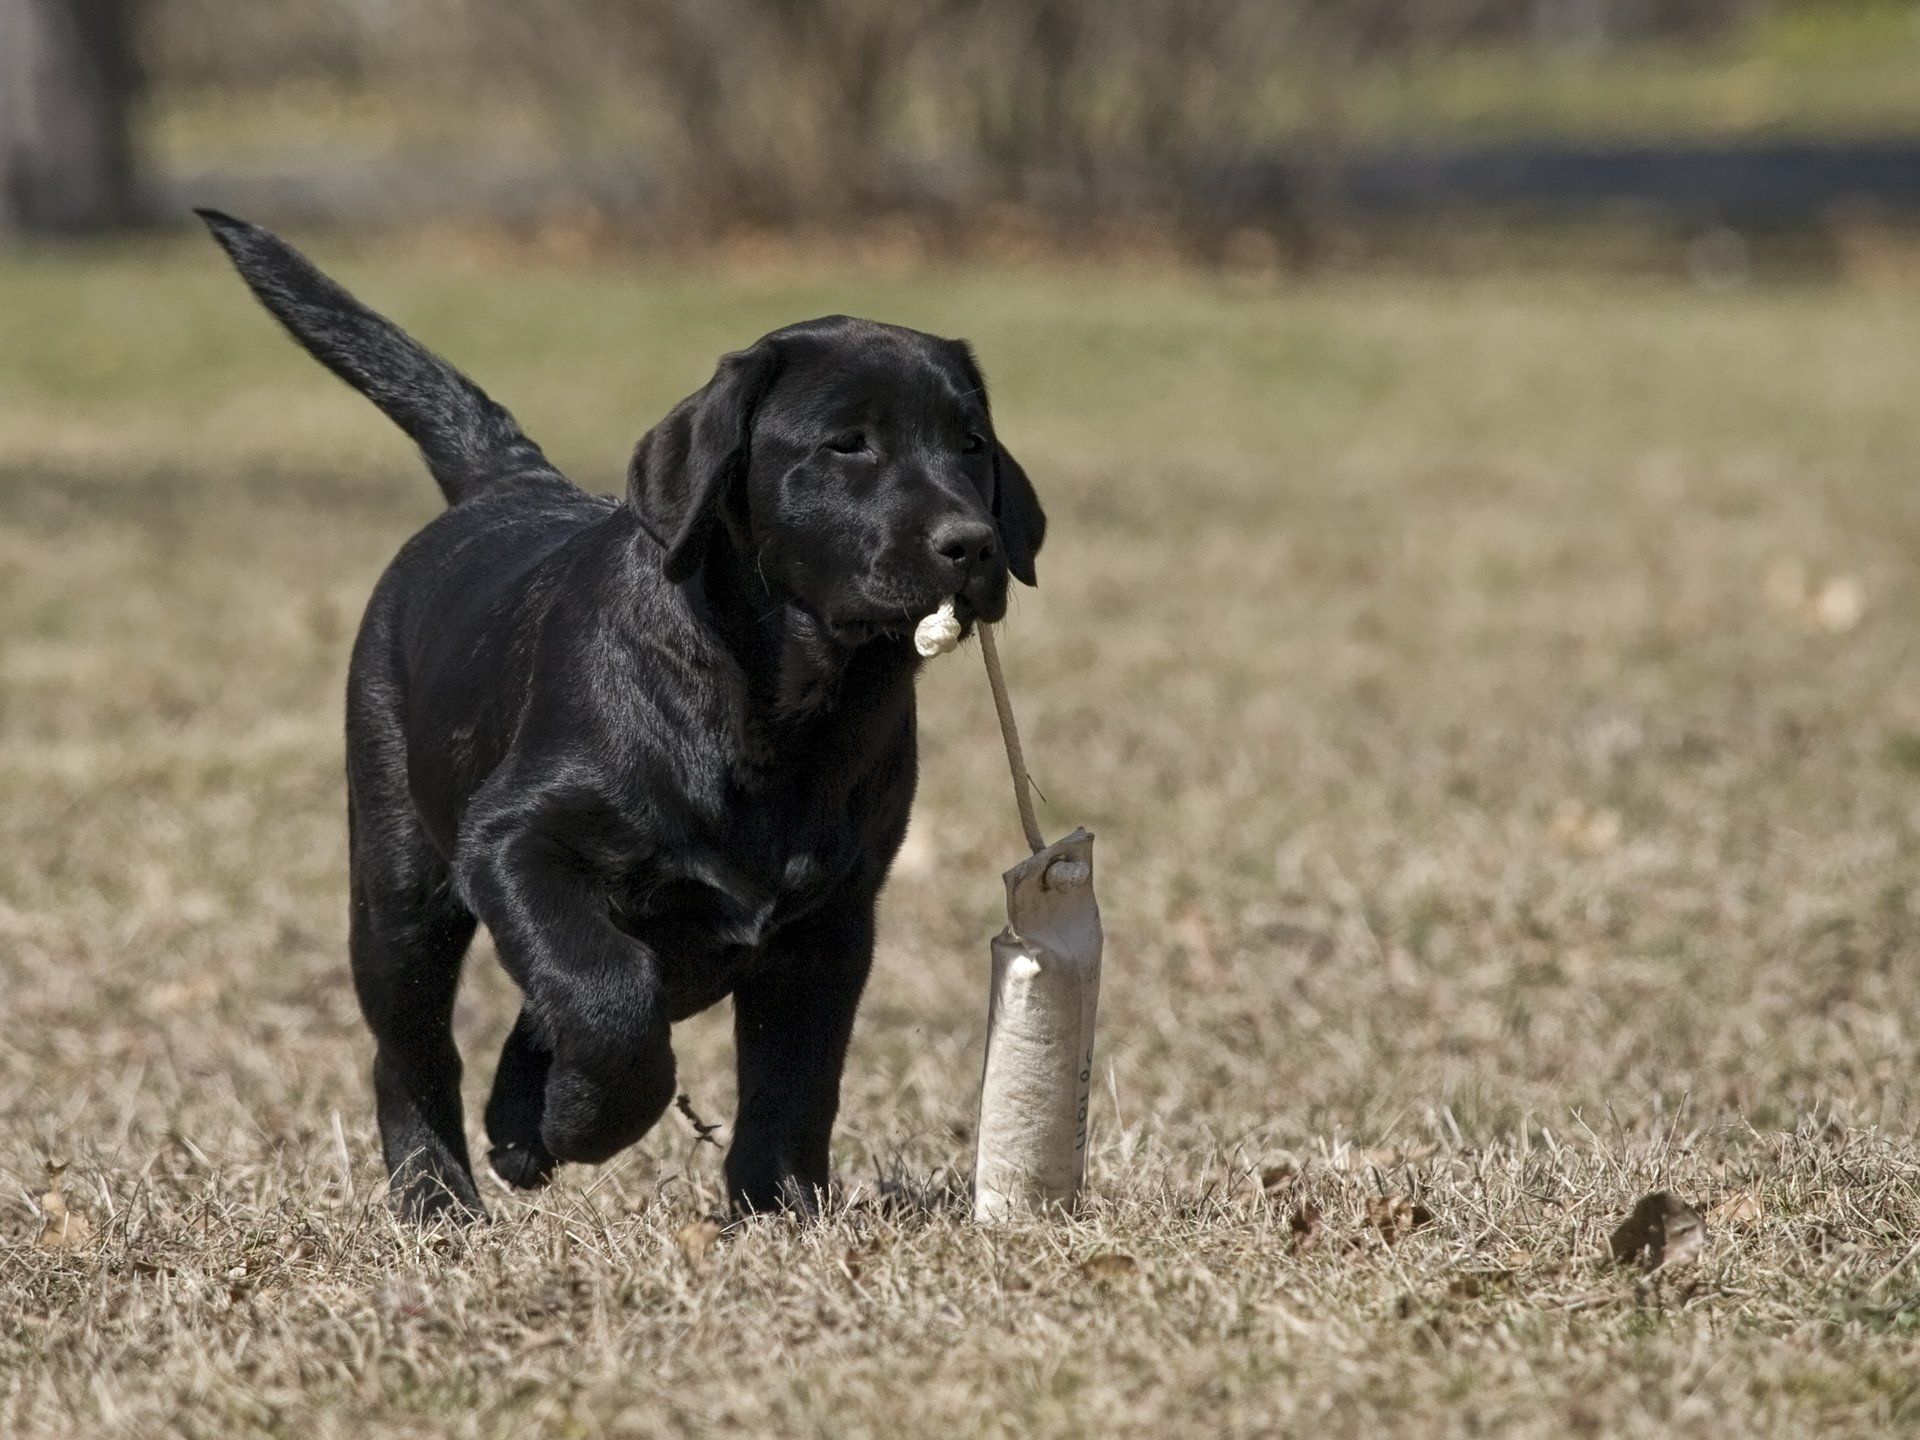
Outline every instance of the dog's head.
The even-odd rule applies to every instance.
[[[775,595],[812,615],[837,642],[853,646],[881,634],[904,634],[951,595],[962,620],[999,620],[1006,610],[1009,575],[1031,586],[1047,522],[1026,474],[995,436],[981,372],[964,342],[837,315],[791,326],[723,358],[712,381],[680,404],[638,443],[630,470],[630,504],[666,546],[663,570],[676,583],[692,574],[717,546],[729,546]]]

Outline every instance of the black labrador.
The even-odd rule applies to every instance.
[[[352,653],[346,718],[353,979],[374,1040],[377,1109],[396,1205],[412,1216],[484,1216],[467,1153],[451,1014],[463,954],[483,921],[525,1002],[503,1051],[485,1114],[492,1167],[513,1186],[540,1186],[560,1161],[601,1162],[647,1133],[676,1093],[670,1024],[733,996],[740,1101],[724,1174],[735,1209],[814,1211],[829,1186],[829,1141],[850,1032],[873,952],[876,898],[903,837],[916,781],[913,626],[951,596],[964,625],[1004,615],[1010,575],[1030,585],[1046,522],[1027,476],[995,436],[980,371],[965,343],[839,315],[786,327],[721,360],[715,375],[639,441],[624,501],[588,495],[561,475],[502,407],[267,231],[216,212],[200,212],[256,296],[307,351],[386,412],[417,444],[450,506],[403,547],[374,590]]]

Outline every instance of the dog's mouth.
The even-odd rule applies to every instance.
[[[905,607],[889,612],[874,612],[840,615],[826,620],[826,629],[835,643],[848,648],[855,648],[880,640],[910,643],[917,625],[950,599],[964,639],[970,637],[979,614],[973,602],[963,595],[955,595],[912,607]]]

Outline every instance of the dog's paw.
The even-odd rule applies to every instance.
[[[489,1151],[489,1163],[495,1174],[508,1185],[520,1189],[538,1189],[548,1184],[560,1162],[536,1139],[530,1143],[512,1143],[493,1146]]]
[[[558,1054],[548,1076],[539,1138],[542,1148],[557,1160],[598,1165],[641,1138],[658,1121],[675,1094],[672,1051],[664,1044],[636,1056],[610,1077],[605,1070],[591,1071],[569,1064],[565,1053]]]
[[[736,1149],[725,1166],[730,1207],[737,1216],[780,1215],[805,1222],[817,1219],[830,1202],[832,1183],[829,1173],[805,1174],[776,1156],[757,1155],[749,1149]]]

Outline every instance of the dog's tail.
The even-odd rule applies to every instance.
[[[454,505],[505,482],[559,476],[537,445],[523,433],[511,415],[460,372],[330,280],[295,249],[269,231],[209,208],[197,210],[255,295],[302,347],[340,378],[367,397],[414,440],[449,503]]]

